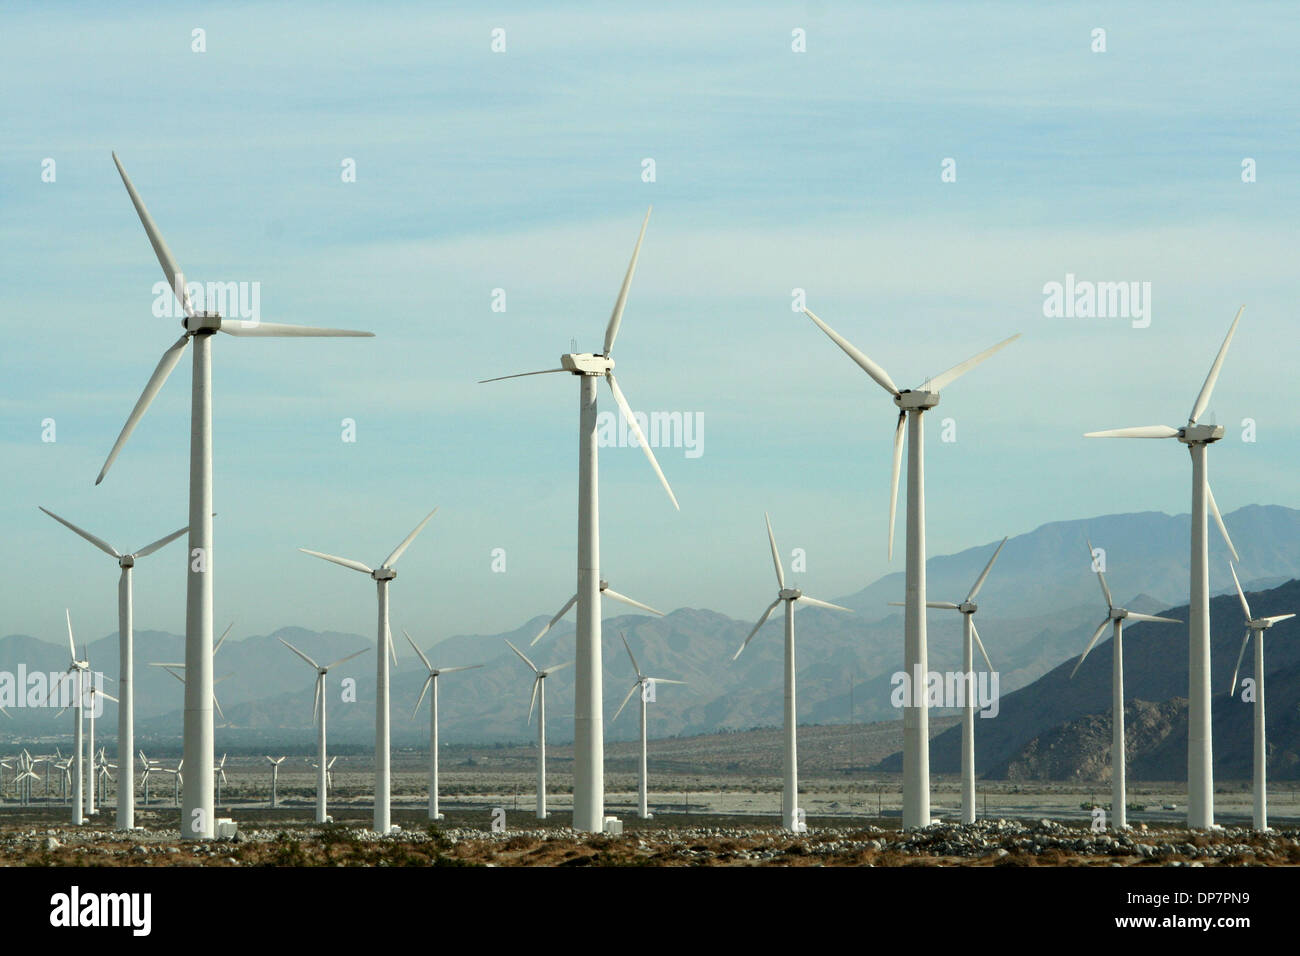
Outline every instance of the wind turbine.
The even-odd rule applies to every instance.
[[[74,727],[74,751],[73,760],[74,774],[72,820],[74,825],[81,825],[86,822],[84,813],[85,809],[83,784],[85,776],[84,765],[83,713],[82,706],[84,694],[84,676],[89,668],[88,660],[78,658],[76,654],[69,610],[65,609],[70,655],[70,661],[67,671],[56,681],[60,688],[69,675],[75,675],[75,698],[69,706],[73,709]],[[69,709],[65,706],[56,716]]]
[[[148,807],[149,801],[149,778],[151,773],[162,770],[156,763],[150,761],[141,749],[139,753],[142,769],[141,784],[143,788],[143,805]]]
[[[430,766],[428,816],[430,820],[442,820],[445,816],[439,812],[439,773],[438,694],[438,679],[440,675],[458,671],[480,668],[485,665],[466,665],[451,667],[434,668],[426,656],[418,647],[407,631],[403,628],[403,633],[428,671],[428,675],[424,682],[421,692],[412,711],[413,718],[426,694],[431,688]],[[324,781],[325,773],[322,769],[320,779]],[[323,766],[324,754],[322,749],[321,759]]]
[[[96,699],[98,695],[120,705],[119,699],[97,688],[96,681],[92,678],[87,692],[89,713],[88,720],[88,730],[87,751],[90,756],[88,763],[87,788],[88,799],[87,804],[89,815],[95,815],[98,811],[96,800],[95,743],[94,731],[96,712]],[[89,671],[89,655],[87,647],[84,651],[86,655],[87,671]]]
[[[302,552],[369,575],[376,582],[378,602],[377,652],[376,665],[376,696],[374,828],[378,834],[387,834],[391,829],[390,788],[390,726],[389,654],[396,661],[389,620],[389,602],[388,589],[391,582],[397,576],[393,566],[437,511],[435,507],[393,551],[376,570],[360,562],[302,548]]]
[[[648,810],[647,749],[647,702],[655,697],[655,689],[658,684],[670,684],[685,685],[685,681],[648,677],[642,673],[624,635],[620,634],[637,678],[612,719],[616,720],[634,693],[640,692],[640,743],[638,797],[638,814],[641,819],[649,819],[653,816]]]
[[[222,788],[228,784],[226,773],[224,769],[227,756],[224,752],[221,758],[214,766],[214,772],[216,779],[217,794],[216,798],[218,806],[222,803]]]
[[[679,505],[614,375],[612,353],[650,214],[648,209],[605,333],[602,353],[571,353],[560,356],[561,367],[485,380],[492,381],[541,374],[567,372],[580,378],[576,653],[573,797],[574,801],[573,826],[578,831],[601,832],[605,825],[604,801],[603,694],[599,541],[597,414],[597,383],[603,377],[630,428],[676,509]]]
[[[133,722],[134,712],[133,651],[133,571],[136,561],[157,551],[187,532],[189,528],[182,528],[134,552],[121,553],[107,542],[43,507],[39,507],[42,511],[117,561],[120,569],[118,590],[119,652],[119,683],[121,698],[118,715],[119,759],[124,760],[121,769],[128,779],[134,779],[134,737]],[[127,830],[134,828],[134,799],[133,788],[127,788],[124,793],[120,787],[117,799],[116,828]]]
[[[637,608],[647,611],[657,616],[663,617],[663,612],[612,590],[607,580],[600,580],[599,585],[600,594]],[[531,641],[530,646],[536,645],[539,640],[578,602],[578,596],[576,592],[547,623]]]
[[[1208,446],[1224,436],[1224,426],[1202,424],[1198,421],[1207,408],[1224,360],[1243,311],[1243,305],[1236,314],[1191,411],[1187,425],[1177,428],[1161,425],[1122,428],[1086,433],[1085,437],[1156,438],[1176,438],[1188,447],[1192,462],[1189,638],[1188,827],[1205,829],[1214,828],[1214,790],[1213,786],[1207,509],[1212,513],[1234,559],[1239,561],[1210,488],[1207,473]]]
[[[1254,663],[1255,688],[1254,711],[1253,786],[1254,793],[1253,810],[1253,828],[1262,831],[1268,829],[1267,818],[1266,761],[1264,677],[1264,632],[1277,623],[1295,617],[1295,613],[1289,613],[1258,618],[1254,617],[1235,572],[1235,568],[1230,564],[1230,568],[1245,616],[1246,630],[1233,673],[1230,695],[1235,694],[1242,659],[1251,636],[1255,636]]]
[[[267,756],[265,757],[271,765],[272,769],[271,809],[277,807],[278,803],[278,775],[280,764],[287,758],[283,756],[277,759]]]
[[[891,487],[888,554],[891,560],[901,463],[905,431],[909,442],[908,459],[904,659],[911,691],[905,698],[903,710],[904,736],[903,827],[908,830],[930,825],[928,700],[923,691],[928,672],[926,613],[926,567],[923,429],[923,413],[939,404],[941,390],[1020,336],[1014,335],[931,379],[916,389],[898,389],[886,371],[806,308],[804,312],[860,367],[892,397],[899,410],[894,439]]]
[[[316,671],[313,711],[313,718],[318,724],[318,743],[319,759],[317,781],[316,823],[328,822],[327,813],[326,774],[323,769],[326,765],[327,744],[326,739],[326,711],[325,678],[328,671],[364,653],[366,648],[360,650],[324,666],[317,664],[314,660],[287,641],[278,640]]]
[[[974,741],[976,683],[974,671],[973,644],[977,645],[991,673],[993,668],[974,622],[974,615],[979,606],[974,602],[1007,540],[1005,536],[962,603],[926,601],[926,608],[957,610],[963,615],[963,669],[965,684],[963,699],[962,768],[962,823],[975,823],[976,811]],[[889,602],[894,606],[906,606],[901,602]]]
[[[1122,638],[1124,621],[1143,622],[1182,623],[1174,619],[1143,614],[1115,606],[1102,569],[1095,563],[1097,552],[1087,540],[1090,560],[1095,568],[1107,607],[1107,615],[1094,632],[1070,675],[1071,680],[1109,623],[1113,627],[1112,708],[1112,828],[1118,830],[1127,829],[1126,808],[1126,766]]]
[[[574,662],[567,662],[544,669],[540,669],[508,640],[506,642],[513,652],[524,661],[534,673],[528,721],[531,722],[534,706],[538,704],[538,747],[537,804],[536,815],[538,819],[546,819],[545,738],[545,678]]]
[[[793,832],[804,832],[798,808],[796,683],[794,624],[795,605],[800,602],[821,608],[850,612],[851,609],[809,597],[798,588],[786,586],[782,565],[769,518],[765,514],[769,542],[779,590],[776,599],[769,605],[733,657],[733,661],[738,658],[750,641],[781,603],[785,603],[784,680],[784,734],[782,816],[784,826]]]
[[[182,837],[189,839],[213,839],[215,823],[213,791],[214,740],[211,705],[213,622],[213,497],[211,340],[216,331],[235,336],[269,337],[369,336],[373,333],[241,320],[231,321],[214,312],[193,310],[183,273],[115,153],[112,157],[173,294],[184,310],[183,335],[165,351],[124,426],[95,482],[100,483],[165,381],[181,359],[190,340],[194,340],[190,452],[189,524],[186,631],[186,666],[192,679],[187,681],[184,721],[184,753],[190,757],[191,768],[182,815]]]

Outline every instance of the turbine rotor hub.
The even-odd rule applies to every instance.
[[[131,554],[123,555],[119,560],[119,566],[124,569],[129,569],[134,567],[135,563],[135,556]]]
[[[922,411],[939,405],[940,395],[936,392],[931,392],[919,389],[911,389],[903,391],[893,399],[895,404],[901,409],[909,411]]]
[[[974,614],[978,609],[978,605],[969,601],[965,601],[958,606],[959,611],[964,614]]]
[[[1127,617],[1129,613],[1127,609],[1111,607],[1110,610],[1110,619],[1115,621],[1122,620]]]
[[[213,333],[221,329],[222,319],[219,313],[211,312],[197,312],[192,315],[188,316],[182,321],[182,325],[190,334]]]
[[[1188,445],[1199,444],[1210,444],[1223,438],[1225,431],[1224,427],[1220,425],[1190,424],[1179,430],[1178,440]]]
[[[394,569],[382,567],[372,572],[372,578],[377,581],[392,581],[397,575]]]
[[[796,600],[802,596],[802,591],[797,588],[783,588],[779,593],[780,599],[790,601]]]

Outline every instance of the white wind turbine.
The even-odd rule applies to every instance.
[[[148,807],[149,801],[149,778],[152,773],[161,771],[161,769],[155,762],[151,762],[141,749],[139,753],[142,768],[141,783],[143,790],[143,805]]]
[[[851,612],[851,609],[809,597],[798,588],[786,586],[782,565],[769,518],[765,514],[769,542],[779,590],[776,599],[769,605],[733,657],[733,661],[738,658],[750,641],[781,603],[785,602],[784,679],[784,734],[782,816],[783,826],[793,832],[802,832],[803,825],[798,806],[796,679],[794,628],[795,604],[802,603],[827,609]]]
[[[662,618],[663,612],[612,590],[607,580],[600,580],[599,585],[599,591],[602,596],[607,596],[628,605],[647,611]],[[530,646],[536,645],[539,640],[578,602],[578,596],[576,592],[547,623],[531,641]]]
[[[1124,621],[1162,623],[1182,623],[1174,619],[1138,613],[1115,606],[1102,569],[1096,562],[1098,553],[1088,540],[1089,559],[1096,572],[1107,606],[1107,617],[1099,624],[1071,673],[1072,679],[1109,623],[1113,628],[1112,695],[1112,829],[1119,830],[1127,828],[1126,767],[1123,667],[1122,638]]]
[[[534,674],[528,721],[531,722],[534,706],[538,704],[538,758],[537,781],[537,802],[536,815],[538,819],[547,819],[546,798],[545,735],[545,679],[557,671],[572,664],[572,661],[540,669],[507,639],[508,647],[527,664]]]
[[[272,782],[270,807],[275,808],[278,804],[278,776],[280,765],[286,758],[284,755],[279,758],[273,758],[268,755],[264,758],[271,764],[272,772]]]
[[[77,658],[69,611],[65,608],[70,655],[69,667],[55,684],[60,688],[70,675],[75,675],[75,695],[70,706],[73,711],[74,732],[72,821],[75,826],[86,823],[83,784],[86,776],[83,731],[83,720],[84,678],[89,668],[88,660]],[[55,717],[70,708],[64,707]],[[51,694],[55,693],[52,686]]]
[[[1161,425],[1122,428],[1086,433],[1085,437],[1156,438],[1176,438],[1188,447],[1192,462],[1189,641],[1188,827],[1203,829],[1214,828],[1214,806],[1210,669],[1210,638],[1207,509],[1212,513],[1234,559],[1239,560],[1209,486],[1207,471],[1207,453],[1209,445],[1223,438],[1224,426],[1202,424],[1198,421],[1207,408],[1224,360],[1243,311],[1244,305],[1237,312],[1191,411],[1187,425],[1177,428]]]
[[[922,691],[928,670],[926,615],[926,572],[923,413],[939,404],[941,390],[1020,336],[1016,334],[929,380],[917,389],[899,389],[883,369],[806,308],[804,312],[860,367],[892,396],[899,409],[893,447],[888,554],[891,559],[905,425],[908,443],[908,459],[904,660],[911,691],[904,701],[903,796],[903,827],[910,830],[930,825],[928,699]]]
[[[412,712],[413,718],[426,694],[431,688],[430,767],[428,814],[429,820],[439,820],[445,817],[439,810],[439,775],[438,692],[438,679],[440,675],[464,670],[480,668],[486,665],[466,665],[436,668],[431,665],[426,655],[420,650],[405,628],[403,633],[429,672]],[[324,771],[320,777],[324,781]],[[325,756],[322,750],[322,761]]]
[[[133,719],[134,715],[133,644],[133,571],[136,561],[157,551],[187,532],[189,528],[182,528],[134,552],[122,554],[107,542],[43,507],[39,507],[42,511],[117,561],[120,569],[118,590],[119,654],[119,684],[121,699],[118,715],[118,751],[123,763],[121,769],[128,779],[134,779],[134,738]],[[117,800],[116,825],[118,829],[134,829],[134,795],[131,788],[119,789]]]
[[[212,311],[197,312],[192,308],[185,277],[115,153],[114,161],[170,287],[185,312],[184,333],[164,353],[127,420],[95,483],[100,483],[163,384],[183,356],[190,339],[194,339],[190,450],[189,525],[185,664],[192,679],[186,683],[183,747],[191,762],[183,812],[182,837],[189,839],[213,839],[215,823],[213,784],[214,742],[211,703],[214,586],[213,581],[213,497],[211,340],[216,331],[235,336],[270,337],[369,336],[373,333],[262,322],[258,320],[229,320]]]
[[[222,758],[214,766],[214,772],[216,780],[217,795],[216,796],[217,805],[220,806],[222,799],[222,793],[223,787],[227,785],[228,781],[224,767],[228,756],[223,752]]]
[[[1264,686],[1264,632],[1277,623],[1295,617],[1295,613],[1289,613],[1258,618],[1254,618],[1233,566],[1229,565],[1245,616],[1246,631],[1234,669],[1229,695],[1235,695],[1238,675],[1247,644],[1253,634],[1255,638],[1254,657],[1255,697],[1253,705],[1254,727],[1253,770],[1253,828],[1262,831],[1268,829],[1267,818],[1265,709]]]
[[[993,668],[974,622],[974,615],[979,606],[974,602],[1008,538],[1004,537],[963,602],[959,603],[926,601],[926,608],[956,610],[963,614],[963,671],[964,675],[962,753],[962,823],[975,823],[976,813],[974,741],[976,684],[974,670],[973,645],[977,645],[991,673]],[[892,606],[905,606],[903,602],[890,602]]]
[[[328,671],[364,653],[367,649],[365,648],[323,666],[316,663],[313,659],[291,644],[283,639],[278,640],[316,671],[313,711],[313,718],[318,724],[318,743],[316,823],[328,822],[327,805],[326,764],[327,745],[326,726],[327,698],[325,692],[325,679]]]
[[[640,692],[640,737],[638,799],[638,814],[641,819],[653,818],[648,809],[647,750],[647,703],[656,698],[655,688],[660,684],[685,685],[685,681],[648,677],[642,673],[624,635],[620,634],[637,678],[610,722],[615,721],[635,692]]]
[[[368,575],[376,582],[378,603],[376,694],[374,829],[377,833],[386,834],[391,831],[390,784],[390,715],[389,654],[396,660],[389,619],[389,584],[397,576],[393,566],[437,511],[435,507],[393,551],[376,570],[360,562],[302,548],[300,551]]]
[[[182,683],[188,686],[186,678],[186,666],[180,663],[172,662],[150,662],[150,666],[161,667]],[[213,648],[212,655],[217,654],[233,627],[234,621],[232,621],[223,632]],[[211,696],[212,705],[224,722],[225,718],[214,690]],[[232,675],[228,674],[211,681],[213,685],[227,679]]]
[[[597,417],[597,383],[603,376],[630,429],[676,508],[678,503],[614,375],[612,353],[650,214],[648,209],[605,333],[602,353],[570,353],[561,356],[561,367],[486,380],[491,381],[541,374],[567,372],[580,379],[579,486],[574,752],[573,792],[574,798],[573,828],[597,833],[605,827],[604,800],[603,676],[602,667],[599,532]]]

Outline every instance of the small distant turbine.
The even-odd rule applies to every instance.
[[[392,640],[389,616],[389,585],[397,576],[393,566],[436,513],[435,507],[393,551],[376,570],[360,562],[302,548],[302,552],[368,575],[377,583],[378,617],[377,641],[374,812],[374,830],[380,834],[387,834],[392,829],[390,799],[390,718],[389,655],[396,663],[396,653]]]
[[[534,707],[538,704],[538,758],[537,781],[537,804],[536,813],[537,819],[547,819],[546,800],[545,737],[545,679],[557,671],[572,664],[572,661],[540,669],[516,647],[508,639],[506,642],[513,652],[523,660],[534,673],[528,718],[530,724]]]
[[[1111,820],[1112,828],[1118,831],[1127,828],[1126,809],[1126,768],[1122,638],[1124,621],[1143,622],[1182,623],[1174,619],[1143,614],[1115,606],[1103,572],[1098,568],[1097,575],[1107,606],[1107,616],[1098,626],[1070,675],[1071,680],[1109,623],[1113,627],[1112,708],[1112,807]],[[1088,540],[1089,560],[1094,561],[1095,551]]]
[[[647,702],[655,696],[655,688],[660,684],[685,685],[685,681],[648,677],[642,673],[624,635],[620,634],[637,677],[631,688],[611,720],[616,720],[634,694],[640,692],[640,739],[638,793],[638,814],[641,819],[649,819],[653,816],[648,811],[647,749]]]
[[[276,808],[278,804],[278,776],[280,765],[287,757],[282,756],[278,759],[267,756],[264,758],[271,764],[272,770],[272,776],[271,799],[270,804],[271,808]]]
[[[599,580],[599,587],[600,594],[634,607],[644,610],[659,617],[663,617],[663,612],[612,590],[607,580]],[[534,645],[578,602],[578,595],[576,592],[548,622],[530,642],[530,646]]]
[[[366,652],[366,648],[323,666],[318,664],[310,657],[288,642],[280,639],[281,643],[316,670],[316,675],[313,709],[313,719],[317,722],[318,736],[318,745],[316,823],[327,823],[326,773],[322,768],[326,765],[327,746],[326,729],[326,707],[325,680],[328,671]]]
[[[412,711],[413,718],[428,691],[431,689],[430,762],[429,795],[428,800],[428,819],[433,820],[440,820],[445,817],[439,810],[439,772],[438,695],[438,679],[440,675],[464,670],[480,668],[486,665],[467,665],[437,668],[433,667],[426,656],[418,647],[407,631],[402,631],[428,671],[420,694]]]
[[[794,608],[799,602],[822,608],[852,613],[851,609],[809,597],[798,588],[786,586],[782,565],[769,518],[765,514],[769,541],[779,589],[776,599],[769,605],[733,657],[733,661],[738,658],[751,640],[780,604],[785,603],[784,684],[784,752],[783,758],[784,781],[782,800],[782,818],[784,827],[793,832],[801,832],[801,821],[798,806],[796,682]]]
[[[1254,707],[1253,828],[1262,831],[1268,830],[1267,817],[1266,763],[1264,676],[1264,632],[1277,623],[1295,617],[1295,613],[1289,613],[1259,618],[1254,617],[1236,574],[1234,566],[1229,565],[1245,616],[1246,631],[1233,672],[1230,696],[1235,695],[1238,675],[1247,644],[1253,634],[1255,638],[1254,661],[1255,693]]]

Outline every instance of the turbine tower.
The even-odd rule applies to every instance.
[[[899,390],[885,370],[807,309],[803,310],[855,363],[892,396],[899,410],[893,446],[888,555],[892,559],[895,519],[905,428],[909,443],[908,458],[904,659],[910,692],[904,700],[903,795],[903,828],[912,829],[930,825],[928,700],[923,690],[928,673],[926,614],[926,568],[923,427],[923,413],[939,404],[941,390],[1020,336],[1016,334],[944,372],[915,389]]]
[[[431,689],[430,767],[428,815],[429,820],[440,820],[445,817],[439,810],[439,772],[438,695],[438,679],[440,675],[458,671],[480,668],[486,665],[467,665],[438,668],[433,667],[424,653],[420,650],[405,628],[403,633],[429,672],[412,712],[413,718],[428,691]]]
[[[327,811],[326,710],[325,679],[328,671],[364,653],[368,649],[364,648],[332,663],[322,666],[289,642],[279,639],[284,645],[316,671],[313,711],[313,719],[317,722],[318,736],[318,746],[316,823],[328,823]]]
[[[1263,643],[1265,631],[1277,623],[1295,617],[1294,613],[1254,618],[1233,566],[1229,565],[1245,616],[1246,630],[1233,673],[1230,695],[1235,694],[1241,662],[1251,635],[1255,637],[1254,659],[1255,697],[1253,706],[1254,724],[1253,772],[1253,828],[1260,831],[1267,830],[1266,752]]]
[[[1214,791],[1213,786],[1207,509],[1212,513],[1234,559],[1239,560],[1209,486],[1207,471],[1208,446],[1224,437],[1224,426],[1202,424],[1198,421],[1207,408],[1224,360],[1243,311],[1244,305],[1238,310],[1191,411],[1187,425],[1177,428],[1161,425],[1122,428],[1086,433],[1085,437],[1154,438],[1176,438],[1188,447],[1192,462],[1189,636],[1188,827],[1205,829],[1214,828]]]
[[[389,658],[391,654],[396,661],[389,620],[389,585],[397,576],[393,566],[436,513],[435,507],[393,551],[376,570],[360,562],[302,548],[302,552],[369,575],[376,582],[378,607],[376,674],[376,705],[374,793],[374,830],[382,835],[391,831],[390,782],[390,713]]]
[[[976,806],[974,742],[976,681],[974,671],[973,645],[977,645],[990,673],[994,670],[973,620],[978,607],[974,602],[1007,540],[1005,536],[962,603],[926,601],[927,608],[955,610],[963,614],[963,670],[964,678],[962,744],[962,824],[974,823],[976,818]],[[903,602],[890,602],[892,606],[904,606]]]
[[[611,720],[616,720],[634,693],[640,692],[640,737],[638,795],[638,816],[642,819],[651,819],[652,815],[648,809],[647,750],[647,702],[655,698],[655,689],[658,684],[670,684],[685,685],[685,681],[648,677],[642,673],[624,635],[620,634],[636,675],[634,683]]]
[[[1096,563],[1096,551],[1088,540],[1089,562],[1093,562],[1107,607],[1107,615],[1094,632],[1070,675],[1071,680],[1109,623],[1113,629],[1112,653],[1112,798],[1111,826],[1116,831],[1127,829],[1126,765],[1122,638],[1124,621],[1143,622],[1182,623],[1174,619],[1143,614],[1115,606],[1102,569]]]
[[[121,699],[118,714],[118,751],[122,764],[119,770],[129,779],[134,780],[134,757],[133,602],[133,571],[136,561],[155,552],[187,532],[189,528],[183,528],[134,552],[123,554],[102,539],[41,506],[42,511],[117,561],[120,569],[118,593],[119,649],[119,684]],[[118,787],[116,822],[117,829],[125,830],[134,829],[134,798],[133,787],[124,788]]]
[[[580,379],[576,654],[573,794],[574,798],[573,828],[580,831],[601,832],[605,825],[604,802],[603,693],[599,541],[597,414],[597,382],[603,376],[630,429],[676,508],[680,507],[614,375],[612,353],[650,214],[648,209],[605,333],[602,353],[570,353],[561,356],[561,367],[486,380],[491,381],[541,374],[568,372]]]
[[[214,778],[214,740],[211,704],[214,585],[213,580],[213,494],[211,341],[216,331],[235,336],[270,337],[369,336],[373,333],[225,319],[215,312],[197,312],[192,308],[183,273],[115,153],[113,159],[170,287],[185,313],[183,335],[165,351],[124,426],[95,482],[98,486],[150,404],[182,357],[190,339],[194,339],[191,412],[188,563],[186,614],[186,666],[191,679],[186,682],[182,747],[192,769],[186,780],[181,825],[182,838],[211,840],[215,833]]]
[[[804,594],[800,589],[786,586],[782,565],[769,518],[765,514],[769,542],[779,590],[776,599],[769,605],[733,657],[733,661],[738,658],[753,637],[768,619],[780,603],[785,602],[784,683],[784,782],[782,802],[782,817],[785,828],[794,832],[802,832],[803,828],[798,808],[797,757],[796,736],[797,730],[794,607],[800,602],[822,608],[850,612],[851,609],[812,598]]]
[[[528,721],[531,722],[534,706],[539,704],[537,792],[537,802],[536,813],[537,819],[547,819],[545,765],[545,678],[574,662],[568,662],[540,669],[508,640],[506,642],[513,652],[522,659],[534,673]]]

